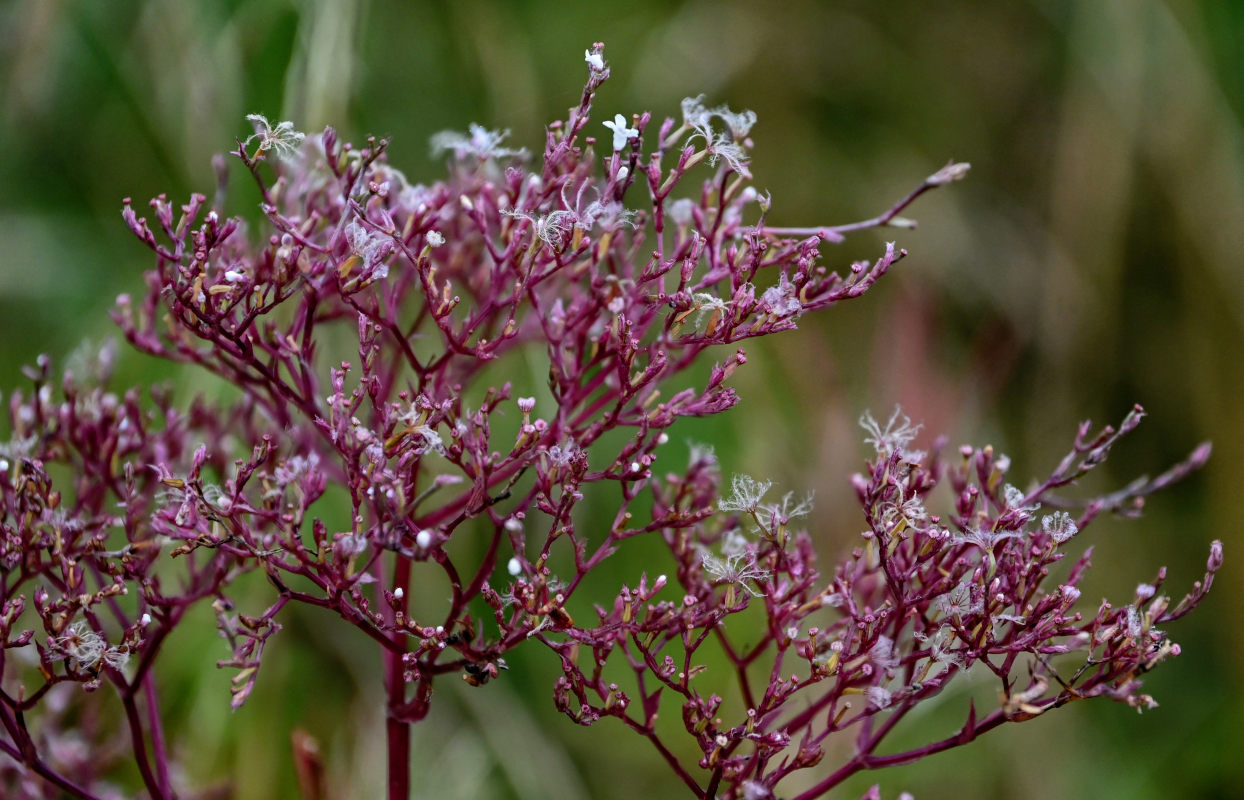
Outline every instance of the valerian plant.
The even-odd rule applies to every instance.
[[[817,567],[812,536],[797,526],[810,501],[772,497],[770,483],[736,474],[724,492],[711,448],[694,447],[685,470],[661,454],[678,419],[722,413],[738,401],[727,381],[747,360],[741,340],[793,329],[800,316],[862,295],[906,254],[895,246],[840,273],[821,265],[821,246],[857,229],[915,224],[898,215],[923,192],[963,177],[967,164],[945,166],[881,216],[855,224],[801,229],[771,226],[768,197],[750,186],[751,114],[684,100],[680,119],[614,115],[595,159],[592,104],[609,71],[599,43],[586,53],[588,80],[578,105],[546,131],[542,160],[503,146],[506,135],[479,127],[433,140],[450,164],[447,181],[415,186],[386,161],[387,140],[345,145],[331,129],[308,140],[291,125],[251,116],[256,132],[233,153],[257,183],[263,215],[259,233],[198,194],[179,208],[162,196],[152,201],[150,222],[125,202],[124,222],[156,256],[143,298],[120,297],[114,319],[138,351],[203,368],[238,387],[236,403],[176,405],[168,391],[107,390],[110,352],[56,380],[46,357],[26,372],[34,386],[9,398],[11,437],[0,453],[0,627],[2,783],[6,796],[112,798],[112,761],[129,756],[150,798],[183,794],[152,666],[192,607],[210,605],[228,647],[235,709],[263,682],[262,662],[285,607],[300,603],[353,625],[383,663],[389,798],[410,796],[410,727],[426,717],[439,682],[460,679],[487,692],[515,648],[544,648],[557,676],[550,690],[555,707],[579,725],[608,724],[644,737],[695,798],[819,797],[856,772],[917,760],[1076,700],[1102,696],[1147,709],[1141,676],[1180,648],[1160,629],[1203,599],[1223,558],[1215,541],[1205,577],[1176,603],[1163,593],[1164,571],[1121,603],[1079,604],[1088,549],[1065,571],[1056,566],[1102,512],[1137,513],[1142,499],[1204,463],[1208,445],[1160,477],[1077,503],[1063,494],[1142,419],[1136,407],[1117,429],[1081,427],[1065,460],[1027,490],[1009,483],[1007,459],[988,448],[914,450],[915,427],[898,411],[885,423],[862,417],[873,454],[853,482],[865,529],[854,551],[825,572]],[[899,721],[969,671],[993,674],[1000,700],[992,709],[966,708],[961,729],[904,752],[881,749]],[[619,588],[589,579],[602,563],[636,536],[662,541],[669,557]],[[270,603],[242,612],[230,595],[247,572],[267,578]],[[822,764],[832,736],[854,737],[846,760]],[[525,396],[504,380],[535,372],[548,383]],[[447,585],[439,605],[420,589]],[[603,525],[584,508],[610,509]],[[113,703],[118,715],[81,710]]]

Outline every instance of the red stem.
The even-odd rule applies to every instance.
[[[404,678],[404,648],[399,640],[401,634],[395,634],[394,640],[399,646],[385,649],[383,653],[385,664],[385,676],[387,695],[386,731],[388,770],[388,800],[408,800],[410,787],[410,725],[400,712],[406,703],[406,686]],[[398,555],[394,568],[393,586],[406,592],[410,577],[410,560]],[[405,598],[400,603],[405,607]]]

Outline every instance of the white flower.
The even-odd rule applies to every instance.
[[[524,157],[528,154],[524,148],[512,149],[499,146],[510,134],[510,130],[489,130],[475,123],[470,123],[468,136],[456,131],[443,131],[436,134],[430,139],[433,155],[446,151],[453,151],[454,157],[460,160],[472,155],[481,161],[490,158],[502,158],[512,156]]]
[[[518,576],[522,570],[522,566],[520,560],[516,557],[511,557],[507,564],[507,571],[512,576]]]
[[[743,796],[744,800],[766,800],[772,797],[772,793],[769,788],[759,781],[751,780],[746,780],[742,785]]]
[[[415,447],[415,452],[420,455],[425,454],[430,451],[443,455],[445,451],[442,439],[438,432],[426,425],[420,425],[415,427],[413,432],[422,439],[422,442]]]
[[[685,98],[681,104],[685,125],[695,129],[695,133],[706,141],[710,165],[716,165],[718,158],[724,158],[733,170],[743,175],[748,175],[745,153],[741,143],[757,119],[753,111],[733,112],[725,105],[710,109],[703,105],[703,95],[693,98]],[[709,123],[714,116],[719,117],[729,130],[729,134],[715,132]]]
[[[885,636],[880,636],[869,652],[870,659],[879,667],[883,669],[892,668],[898,664],[898,659],[893,655],[894,644],[893,640]]]
[[[978,547],[984,551],[989,551],[999,542],[1012,538],[1018,538],[1018,533],[1007,531],[990,531],[982,529],[970,529],[965,534],[951,536],[951,545],[969,544]]]
[[[1078,533],[1078,528],[1068,512],[1057,512],[1052,515],[1047,515],[1042,518],[1042,529],[1053,538],[1056,543],[1061,544],[1067,541]]]
[[[338,537],[334,543],[334,551],[343,559],[347,560],[361,554],[369,546],[366,537],[350,534],[346,534]]]
[[[557,467],[569,467],[574,460],[582,451],[577,447],[573,441],[568,441],[561,445],[554,445],[548,448],[546,453],[552,466]]]
[[[585,50],[585,61],[593,72],[602,72],[605,68],[605,63],[602,55],[598,52],[593,52],[590,50]]]
[[[1041,506],[1038,504],[1022,505],[1026,496],[1024,492],[1011,484],[1006,484],[1004,488],[1004,494],[1007,506],[1025,517],[1031,517],[1032,512],[1036,511]]]
[[[814,508],[812,494],[805,495],[803,499],[796,503],[793,499],[795,493],[789,492],[784,495],[780,504],[772,503],[766,505],[761,508],[781,524],[785,524],[792,519],[808,515]]]
[[[708,130],[710,118],[717,116],[724,122],[735,140],[745,138],[758,118],[754,111],[733,112],[725,105],[709,109],[703,105],[704,94],[693,98],[686,98],[680,103],[685,123],[691,127]]]
[[[67,659],[75,669],[95,669],[100,662],[117,669],[123,668],[128,661],[129,655],[126,646],[108,646],[106,641],[97,633],[89,628],[86,622],[80,621],[74,623],[62,636],[51,638],[48,643],[55,659]]]
[[[688,198],[680,198],[667,207],[667,214],[676,225],[683,227],[688,226],[693,220],[694,203]]]
[[[445,238],[438,230],[429,230],[425,237],[427,244],[431,247],[439,247],[445,243]]]
[[[930,649],[929,658],[947,668],[953,666],[962,668],[964,664],[962,657],[957,653],[948,648],[954,643],[951,637],[951,629],[945,626],[938,629],[931,637],[919,632],[913,632],[914,637],[923,645]]]
[[[720,319],[725,313],[731,301],[727,301],[708,293],[694,293],[692,298],[696,312],[696,318],[695,323],[697,331],[700,330],[701,324],[706,315],[712,320]]]
[[[883,428],[869,411],[865,411],[858,423],[869,435],[865,438],[865,442],[873,445],[878,455],[886,457],[896,451],[905,454],[907,445],[914,439],[922,425],[912,425],[910,418],[902,414],[900,407],[896,406],[894,411]]]
[[[799,315],[803,309],[794,286],[783,272],[780,276],[778,284],[767,289],[762,295],[761,303],[767,307],[770,312],[780,318]]]
[[[719,159],[724,159],[729,165],[732,170],[746,177],[751,177],[747,167],[746,155],[742,146],[729,140],[724,134],[714,134],[708,147],[709,155],[708,163],[714,167]]]
[[[969,584],[965,582],[959,584],[949,592],[937,598],[936,605],[941,612],[950,617],[961,617],[980,612],[983,604],[978,600],[973,600]]]
[[[616,152],[621,150],[625,147],[628,140],[638,137],[639,133],[638,129],[627,127],[627,119],[621,114],[616,114],[614,120],[602,123],[613,131],[613,150]]]
[[[548,246],[556,250],[562,246],[575,222],[575,213],[563,210],[554,211],[544,216],[534,216],[520,211],[502,210],[502,214],[518,219],[525,219],[531,222],[536,236]]]
[[[259,114],[250,114],[245,117],[255,126],[256,132],[244,142],[244,146],[249,145],[252,140],[259,139],[259,147],[255,155],[257,157],[265,152],[270,151],[280,158],[286,158],[295,154],[305,138],[305,134],[295,130],[291,121],[282,121],[273,127],[264,116]]]
[[[748,581],[758,582],[769,577],[769,571],[757,566],[753,556],[747,552],[724,554],[724,558],[719,558],[707,549],[701,549],[701,564],[705,571],[717,582],[739,585],[755,598],[764,594],[748,584]]]
[[[344,231],[346,237],[350,254],[359,258],[363,265],[362,273],[368,280],[387,278],[388,266],[382,262],[388,257],[392,249],[392,241],[380,234],[369,230],[355,221],[351,221]]]
[[[719,510],[726,511],[754,512],[760,508],[760,501],[772,485],[771,481],[759,481],[747,475],[737,474],[732,477],[732,493],[730,497],[719,501]]]
[[[694,442],[688,442],[689,452],[689,467],[699,463],[703,463],[710,467],[715,469],[717,462],[717,458],[715,454],[715,450],[712,445]]]
[[[865,695],[868,701],[869,706],[878,709],[883,709],[891,705],[892,699],[892,693],[888,690],[879,686],[870,686],[865,691]]]
[[[724,534],[721,541],[721,549],[723,554],[727,556],[741,555],[746,552],[748,541],[747,537],[737,529],[732,529]]]
[[[312,452],[309,456],[295,455],[278,464],[274,470],[273,475],[278,484],[286,486],[299,480],[304,476],[314,470],[318,464],[319,456]]]

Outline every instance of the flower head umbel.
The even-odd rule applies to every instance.
[[[34,386],[4,397],[8,424],[0,454],[0,654],[0,786],[34,796],[112,797],[119,776],[130,796],[173,797],[184,772],[161,732],[167,711],[153,678],[179,627],[214,617],[220,651],[188,654],[233,671],[229,703],[236,710],[264,680],[265,649],[293,605],[337,617],[352,646],[374,657],[386,767],[390,797],[414,795],[410,726],[431,718],[447,679],[475,688],[501,679],[510,652],[523,647],[552,669],[554,707],[574,723],[638,732],[695,798],[821,797],[861,768],[917,760],[1001,725],[1095,696],[1149,708],[1139,682],[1158,662],[1181,652],[1164,630],[1202,600],[1223,560],[1214,544],[1203,577],[1182,600],[1167,595],[1161,570],[1121,603],[1078,606],[1089,554],[1057,564],[1097,514],[1135,511],[1144,497],[1205,463],[1207,446],[1168,472],[1103,496],[1069,496],[1143,414],[1135,408],[1118,429],[1081,427],[1068,456],[1024,493],[1005,484],[1006,461],[991,448],[909,450],[918,429],[897,410],[883,425],[866,413],[860,421],[875,452],[852,479],[862,536],[840,559],[823,566],[816,551],[829,532],[801,529],[812,503],[794,492],[766,501],[771,483],[736,473],[725,488],[711,447],[691,446],[689,464],[669,452],[688,419],[718,414],[739,402],[734,374],[749,363],[745,340],[793,329],[797,318],[861,296],[906,254],[891,242],[876,259],[835,271],[821,245],[863,228],[892,225],[919,194],[962,176],[964,167],[946,168],[871,221],[807,229],[769,226],[770,200],[748,183],[751,113],[685,100],[681,116],[614,116],[612,152],[592,147],[596,93],[610,73],[599,43],[585,51],[586,83],[575,107],[545,128],[538,165],[503,146],[507,133],[478,126],[433,137],[434,152],[450,154],[443,179],[415,186],[388,162],[388,139],[348,144],[329,128],[308,148],[290,124],[252,117],[257,133],[235,153],[264,198],[259,219],[229,218],[199,193],[181,203],[159,195],[142,215],[126,200],[122,220],[154,257],[142,298],[119,297],[115,320],[139,351],[204,370],[235,388],[226,405],[129,387],[109,392],[106,374],[56,377],[43,357],[24,373]],[[1001,701],[966,706],[961,730],[929,734],[900,720],[934,698],[969,666],[983,663]],[[120,772],[64,753],[110,754],[129,746],[137,768]],[[802,780],[793,773],[842,757]],[[906,744],[884,740],[897,724]]]

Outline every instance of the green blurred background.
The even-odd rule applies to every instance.
[[[514,131],[513,143],[540,150],[543,126],[576,101],[584,79],[583,49],[601,39],[613,72],[597,110],[674,115],[687,94],[758,111],[753,168],[758,188],[772,190],[776,225],[836,224],[874,215],[951,158],[973,162],[970,179],[925,197],[910,212],[921,228],[862,235],[825,253],[833,266],[872,256],[892,237],[913,254],[865,300],[801,322],[801,330],[748,348],[753,360],[735,379],[744,402],[723,418],[682,432],[715,442],[724,470],[771,476],[785,489],[818,493],[812,526],[826,560],[850,545],[861,523],[845,483],[863,455],[854,421],[865,407],[886,414],[894,403],[953,442],[991,442],[1012,456],[1017,483],[1041,476],[1065,450],[1078,419],[1116,422],[1137,401],[1151,416],[1091,484],[1100,488],[1163,469],[1205,438],[1216,444],[1210,467],[1152,503],[1141,521],[1103,520],[1087,534],[1097,553],[1086,596],[1125,600],[1164,563],[1176,594],[1200,576],[1211,537],[1225,540],[1228,564],[1205,607],[1170,630],[1185,652],[1146,681],[1162,707],[1144,715],[1103,701],[1074,706],[913,766],[865,777],[834,796],[853,798],[878,779],[887,800],[905,788],[918,798],[1214,798],[1243,796],[1239,496],[1244,483],[1244,263],[1244,4],[1230,0],[928,3],[920,0],[761,3],[745,0],[603,4],[478,0],[453,2],[7,0],[0,13],[0,388],[21,386],[19,366],[44,351],[61,360],[82,343],[111,335],[107,312],[120,291],[138,292],[147,257],[120,222],[120,198],[212,190],[211,157],[248,133],[243,115],[257,111],[311,132],[330,122],[355,142],[372,133],[392,136],[391,160],[413,180],[435,180],[443,166],[427,154],[430,134],[474,121]],[[342,797],[378,797],[384,769],[372,651],[319,615],[290,614],[248,706],[228,712],[227,677],[211,666],[224,652],[205,614],[202,634],[183,633],[160,672],[192,786],[232,779],[239,799],[294,795],[288,731],[297,725],[318,737]],[[551,710],[552,658],[531,652],[502,680],[475,691],[445,681],[432,719],[415,733],[420,797],[682,797],[653,754],[614,724],[579,729]],[[173,378],[188,391],[214,391],[208,380],[127,354],[119,370],[126,381]],[[950,693],[909,738],[946,736],[961,717],[966,694]]]

